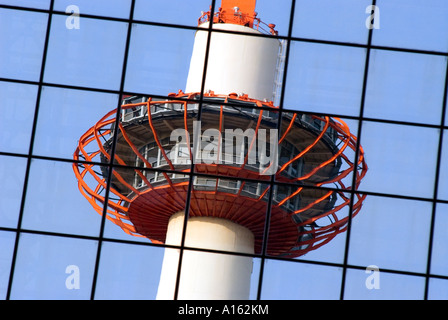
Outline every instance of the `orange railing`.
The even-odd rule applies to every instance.
[[[278,33],[275,29],[275,24],[267,24],[263,22],[258,18],[255,12],[251,14],[238,11],[236,12],[223,11],[221,7],[220,10],[212,15],[210,11],[204,12],[202,14],[198,19],[198,25],[208,22],[213,18],[213,23],[223,23],[236,24],[250,27],[261,32],[268,34],[274,35],[278,35]]]

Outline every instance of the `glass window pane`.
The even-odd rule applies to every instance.
[[[344,227],[346,227],[349,211],[350,194],[346,194],[344,199],[337,193],[330,193],[331,196],[326,197],[329,191],[325,189],[303,188],[297,195],[291,198],[279,208],[278,203],[278,189],[274,191],[272,200],[274,204],[271,210],[271,222],[269,228],[270,232],[268,241],[267,252],[270,255],[283,257],[278,248],[283,247],[284,252],[286,258],[286,253],[291,255],[290,258],[297,258],[303,260],[342,263],[345,255],[346,233]],[[288,218],[284,218],[284,223],[289,220],[295,221],[279,228],[279,213]],[[292,194],[299,189],[296,187],[287,193]],[[320,199],[324,199],[314,205],[310,205],[314,202]],[[294,202],[295,207],[291,207],[291,202]],[[281,214],[278,209],[284,209]],[[362,210],[360,214],[365,214]]]
[[[103,16],[123,18],[129,18],[131,0],[117,0],[113,1],[103,0],[97,0],[93,1],[85,0],[56,0],[54,4],[54,10],[59,11],[66,11],[66,9],[73,5],[78,7],[80,15],[87,14],[98,15]]]
[[[32,160],[30,174],[27,189],[25,209],[22,226],[27,229],[50,231],[61,233],[67,233],[97,236],[99,234],[101,218],[98,214],[92,214],[92,208],[89,204],[82,196],[78,188],[71,163],[60,162],[44,160]]]
[[[78,145],[78,141],[83,134],[105,115],[109,112],[117,108],[118,99],[117,95],[96,92],[48,87],[43,87],[33,150],[33,154],[73,159],[73,154]]]
[[[292,42],[285,93],[284,108],[297,110],[358,116],[361,99],[365,60],[365,50],[357,48],[300,42]]]
[[[438,193],[437,197],[440,199],[448,200],[448,130],[444,130],[442,147],[441,156],[440,168],[439,179]]]
[[[104,242],[102,246],[98,276],[98,280],[95,291],[95,300],[137,300],[141,299],[148,300],[154,300],[158,289],[159,279],[163,256],[163,248],[140,245],[122,244],[118,243]]]
[[[0,106],[1,117],[0,118],[0,151],[2,151],[28,154],[30,145],[30,139],[34,115],[34,111],[36,106],[37,86],[7,82],[0,82],[0,94],[3,98],[3,102]]]
[[[252,270],[250,284],[250,290],[249,299],[252,300],[257,300],[259,286],[263,284],[261,283],[260,282],[261,259],[256,258],[252,258],[252,262],[253,262],[252,266]]]
[[[430,225],[432,206],[432,202],[419,201],[373,196],[367,196],[360,214],[355,217],[352,222],[350,241],[349,264],[365,266],[373,264],[380,268],[419,272],[426,272],[428,251]]]
[[[431,300],[448,300],[448,280],[444,279],[430,278],[429,281],[428,299]]]
[[[12,232],[0,231],[0,246],[3,250],[0,250],[0,299],[4,300],[6,298],[9,282],[11,266],[12,259],[14,250],[14,246],[16,237],[16,233]]]
[[[149,240],[156,243],[165,242],[166,238],[166,229],[171,215],[185,210],[185,203],[187,195],[189,176],[169,173],[168,175],[158,171],[138,169],[133,169],[115,168],[113,172],[111,189],[109,201],[108,216],[109,221],[106,221],[104,233],[106,237],[146,242]],[[172,186],[168,185],[167,179],[171,180]],[[172,245],[179,245],[181,242],[176,242]]]
[[[257,12],[257,16],[261,21],[261,27],[268,31],[267,25],[271,24],[275,24],[275,29],[280,36],[284,36],[288,35],[289,30],[290,26],[291,6],[292,0],[279,0],[274,2],[269,0],[256,0],[256,6],[255,11]],[[216,2],[219,3],[219,1]]]
[[[380,11],[380,29],[374,30],[372,42],[376,45],[417,49],[448,52],[448,39],[445,32],[448,28],[448,21],[446,18],[448,14],[448,3],[443,0],[430,0],[422,2],[418,0],[400,0],[394,1],[382,0],[378,0],[376,4]]]
[[[0,226],[16,228],[17,226],[22,198],[24,178],[26,169],[27,159],[18,157],[0,156],[0,194],[2,195],[2,199],[0,202]]]
[[[125,90],[145,94],[158,94],[163,95],[180,90],[185,90],[186,81],[189,68],[195,32],[194,30],[185,30],[177,28],[160,27],[144,25],[133,24],[132,28],[132,32],[126,76]]]
[[[275,159],[272,155],[277,151],[279,135],[277,128],[279,117],[278,110],[271,107],[267,104],[262,106],[267,109],[261,112],[253,103],[235,100],[236,105],[228,106],[218,104],[204,103],[201,108],[202,119],[194,128],[191,124],[188,129],[191,137],[190,141],[196,142],[193,146],[196,150],[194,162],[198,164],[195,168],[196,172],[213,174],[230,177],[241,177],[268,182],[271,175],[276,172]],[[223,165],[219,168],[213,165],[218,163]],[[243,108],[238,106],[246,104]],[[180,128],[185,127],[181,124]],[[194,132],[195,128],[199,131]]]
[[[358,121],[344,118],[328,117],[298,112],[284,112],[282,114],[282,129],[279,133],[279,154],[278,159],[279,167],[275,181],[293,183],[299,185],[319,186],[343,189],[351,188],[352,181],[353,163],[355,161],[356,139],[358,132]],[[366,170],[365,166],[360,165],[358,171]]]
[[[195,239],[193,231],[187,233],[191,238],[190,247],[194,247],[255,254],[261,254],[265,225],[265,219],[267,208],[267,197],[259,199],[268,188],[268,184],[251,182],[247,181],[208,177],[193,177],[192,201],[190,203],[190,216],[192,224],[191,230],[204,230],[201,242]],[[219,239],[223,237],[229,239],[241,234],[241,241],[221,244]],[[212,218],[201,222],[201,217],[209,217]],[[213,223],[214,218],[219,218],[217,224]],[[209,223],[209,227],[201,227]]]
[[[342,269],[338,268],[311,264],[271,260],[267,260],[265,265],[261,300],[335,300],[339,299],[342,273]]]
[[[65,15],[53,15],[52,23],[44,81],[68,85],[83,86],[104,89],[118,89],[120,85],[127,30],[127,23],[85,18],[80,17],[79,28],[67,29]]]
[[[181,0],[161,1],[156,1],[136,0],[134,14],[134,19],[137,20],[183,25],[194,26],[198,26],[198,20],[201,15],[201,11],[206,12],[210,10],[211,2],[210,0],[203,0],[185,1]],[[215,11],[217,11],[217,6],[219,5],[219,1],[217,1]]]
[[[85,300],[90,299],[92,281],[97,251],[97,241],[51,236],[28,234],[21,233],[18,252],[14,273],[11,300]]]
[[[6,9],[0,8],[0,30],[7,30],[7,32],[2,32],[0,36],[0,58],[2,62],[0,65],[0,77],[35,81],[39,80],[41,69],[43,50],[47,25],[48,15],[43,13]]]
[[[445,113],[444,126],[447,127],[448,127],[448,112]],[[446,110],[448,110],[448,99],[447,102],[445,106]],[[448,88],[446,93],[447,95],[448,93]]]
[[[50,0],[0,0],[0,4],[11,5],[15,6],[26,7],[44,9],[48,9],[50,5]]]
[[[441,275],[448,276],[448,249],[446,244],[448,243],[448,236],[446,231],[448,230],[448,204],[437,203],[436,212],[434,228],[431,266],[431,273]]]
[[[412,126],[370,122],[366,121],[363,125],[361,137],[361,142],[366,154],[369,169],[361,185],[362,190],[393,194],[432,198],[434,193],[435,168],[438,148],[439,132],[435,129]]]
[[[445,81],[446,67],[447,61],[445,57],[380,50],[372,50],[370,59],[365,107],[365,117],[425,123],[437,124],[441,123],[441,114]]]
[[[361,270],[348,269],[347,274],[344,299],[347,300],[422,300],[423,298],[425,286],[425,278],[384,272],[383,273],[379,267],[379,271],[368,270],[368,272]],[[377,281],[378,289],[377,289],[371,285]],[[379,272],[375,275],[372,275],[372,272]]]
[[[368,30],[365,26],[365,20],[368,16],[365,13],[367,7],[371,4],[371,0],[340,0],[336,1],[332,0],[300,0],[296,2],[293,33],[292,36],[297,37],[346,42],[367,43]]]
[[[257,272],[252,273],[254,262],[252,257],[228,254],[224,254],[208,252],[203,252],[195,250],[184,250],[182,258],[182,269],[179,284],[179,300],[191,299],[196,300],[227,300],[229,296],[237,300],[246,300],[251,299],[257,294],[253,290],[253,286],[252,282],[258,280],[254,277]],[[177,266],[180,254],[173,251],[176,249],[166,248],[161,276],[161,289],[157,299],[169,299],[174,291],[177,268],[172,268],[168,264]]]

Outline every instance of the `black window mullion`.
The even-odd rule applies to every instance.
[[[190,168],[189,184],[188,184],[186,200],[185,205],[183,226],[179,253],[179,257],[177,273],[174,294],[174,300],[178,300],[179,287],[182,269],[182,263],[185,245],[187,226],[189,215],[191,196],[193,188],[194,174],[195,163],[192,160]],[[202,107],[204,100],[205,83],[206,79],[207,69],[211,38],[213,31],[213,19],[210,19],[208,28],[207,41],[206,45],[204,62],[202,78],[201,83],[201,90],[198,104],[198,108],[197,121],[201,121]],[[213,14],[216,4],[216,0],[211,0],[210,11]],[[193,152],[197,152],[194,149]]]
[[[348,266],[348,257],[350,242],[351,228],[354,200],[356,196],[356,190],[355,190],[357,175],[360,146],[361,137],[365,103],[366,97],[368,76],[370,61],[370,55],[372,44],[373,28],[370,28],[368,34],[368,38],[366,50],[365,64],[363,81],[360,105],[358,124],[357,132],[356,149],[354,160],[353,176],[351,186],[351,196],[349,206],[345,245],[344,254],[341,283],[340,300],[344,300],[346,277]],[[376,0],[372,0],[372,5],[375,9],[376,4]]]
[[[427,264],[425,284],[424,295],[424,300],[428,300],[429,288],[429,284],[431,269],[432,251],[434,239],[434,234],[436,213],[437,209],[438,190],[440,178],[440,171],[442,158],[442,154],[443,144],[444,134],[445,118],[447,113],[448,93],[448,62],[447,62],[445,78],[445,82],[444,91],[442,110],[441,117],[439,138],[437,156],[436,168],[435,172],[434,191],[434,196],[432,207],[430,227],[430,232],[428,242],[428,251]]]
[[[270,187],[268,195],[268,199],[267,210],[265,220],[265,225],[262,244],[262,251],[260,263],[259,279],[257,291],[257,300],[261,300],[263,277],[264,279],[264,269],[267,257],[267,250],[269,234],[272,202],[272,199],[274,195],[274,183],[275,175],[272,175],[269,183]],[[286,39],[286,48],[282,79],[282,84],[280,92],[279,107],[278,113],[279,113],[277,124],[277,128],[279,131],[281,127],[282,115],[284,107],[284,100],[287,77],[291,43],[291,39],[293,28],[293,24],[295,12],[295,0],[291,0],[290,17],[288,31],[288,35]]]
[[[110,161],[108,165],[109,173],[106,179],[106,185],[104,201],[103,214],[102,212],[100,231],[98,241],[98,245],[93,277],[90,299],[94,300],[95,296],[97,280],[102,249],[102,245],[104,241],[104,233],[111,185],[112,177],[112,172],[114,169],[114,163],[116,143],[118,139],[118,129],[121,116],[121,97],[123,97],[129,49],[132,30],[132,26],[135,4],[135,0],[132,0],[131,4],[129,20],[127,21],[128,27],[126,38],[126,42],[121,75],[120,86],[116,112],[115,127],[117,130],[113,137],[113,141],[111,146]]]
[[[15,268],[17,259],[19,242],[21,233],[22,223],[26,198],[26,194],[28,186],[29,176],[31,166],[33,149],[40,105],[41,96],[43,87],[43,81],[50,34],[52,18],[52,12],[54,4],[54,0],[51,0],[48,13],[47,25],[44,44],[40,73],[39,77],[35,108],[30,139],[29,149],[27,157],[27,162],[26,166],[19,213],[17,227],[10,272],[6,296],[6,300],[10,300]]]

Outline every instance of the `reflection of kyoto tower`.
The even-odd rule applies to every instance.
[[[359,212],[364,197],[354,193],[367,169],[361,147],[357,154],[357,141],[345,123],[335,118],[283,111],[273,105],[277,80],[281,73],[282,46],[272,25],[264,25],[255,14],[255,1],[223,0],[218,13],[204,13],[199,20],[200,30],[196,32],[195,40],[185,92],[168,95],[168,99],[158,99],[147,96],[130,96],[125,98],[120,109],[109,112],[81,137],[74,158],[81,162],[74,165],[80,190],[98,212],[119,226],[128,234],[146,237],[153,242],[166,245],[157,299],[174,299],[178,280],[177,299],[248,299],[253,255],[262,254],[269,256],[293,258],[298,257],[327,243],[338,234],[346,230],[349,219]],[[210,38],[208,31],[212,20],[214,31]],[[102,170],[95,169],[95,163],[102,163]],[[203,83],[203,67],[206,66],[206,77]],[[184,244],[184,250],[175,247]],[[115,165],[111,171],[109,162]]]

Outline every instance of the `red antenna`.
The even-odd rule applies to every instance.
[[[220,15],[219,16],[222,23],[231,23],[249,26],[249,27],[253,27],[254,18],[256,17],[255,9],[256,1],[254,0],[243,1],[233,0],[222,0],[221,7],[219,11]]]

